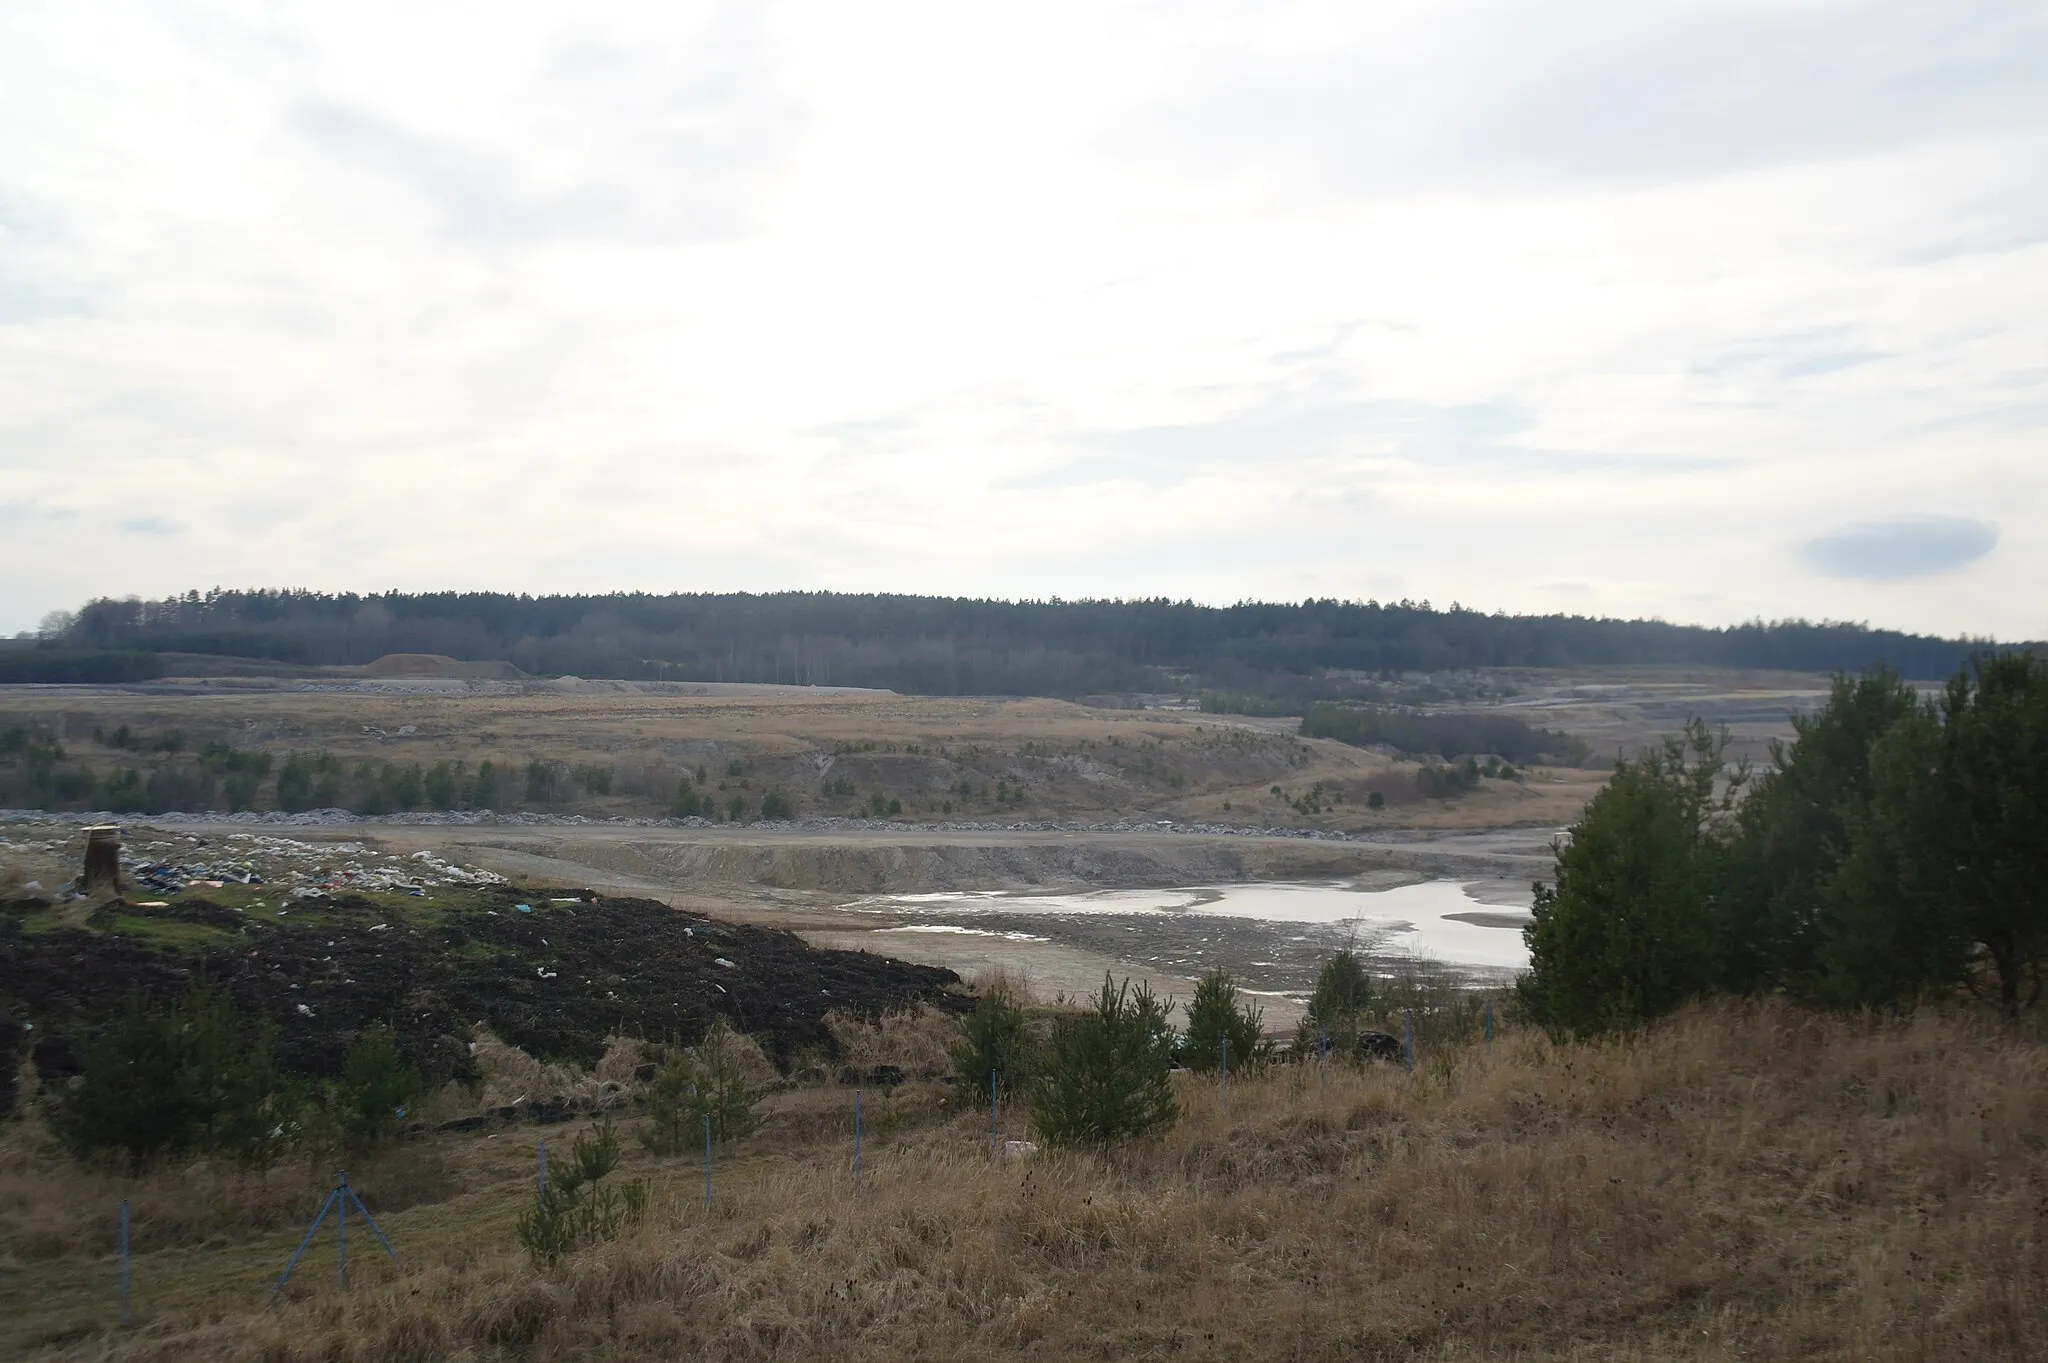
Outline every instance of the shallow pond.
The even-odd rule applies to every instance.
[[[1311,987],[1320,962],[1340,946],[1357,950],[1382,971],[1412,965],[1474,979],[1499,980],[1529,964],[1520,929],[1528,922],[1528,892],[1506,883],[1439,880],[1382,888],[1345,882],[1261,883],[1057,894],[955,893],[870,897],[845,906],[850,913],[891,919],[873,931],[876,947],[980,940],[1000,958],[1005,943],[1027,950],[1033,944],[1079,949],[1190,978],[1220,964],[1255,991],[1297,996]]]

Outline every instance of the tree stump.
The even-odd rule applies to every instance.
[[[86,895],[119,894],[120,828],[116,825],[90,826],[85,829],[86,839],[81,885]]]

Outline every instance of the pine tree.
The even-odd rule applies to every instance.
[[[1041,1077],[1033,1087],[1034,1126],[1049,1145],[1107,1145],[1169,1129],[1180,1116],[1171,1085],[1173,1037],[1166,1019],[1168,1003],[1160,1001],[1145,984],[1132,991],[1128,980],[1114,985],[1107,974],[1094,1010],[1055,1032]]]
[[[1227,1039],[1229,1062],[1233,1069],[1248,1069],[1263,1061],[1266,1053],[1262,1035],[1263,1011],[1243,1001],[1231,977],[1219,967],[1200,979],[1186,1010],[1187,1026],[1180,1047],[1181,1059],[1191,1069],[1202,1073],[1219,1071],[1223,1060],[1223,1044]]]
[[[1002,1086],[1013,1091],[1022,1091],[1032,1077],[1034,1056],[1026,1012],[1008,989],[999,984],[985,990],[973,1011],[962,1019],[960,1036],[951,1050],[957,1091],[970,1103],[986,1106],[992,1099],[992,1084],[999,1075]]]
[[[714,1021],[696,1048],[686,1049],[671,1043],[668,1056],[641,1094],[648,1119],[638,1132],[642,1144],[655,1154],[669,1156],[697,1148],[702,1139],[705,1118],[711,1118],[713,1139],[720,1143],[740,1139],[752,1133],[759,1125],[755,1096],[749,1089],[740,1038],[722,1017]]]

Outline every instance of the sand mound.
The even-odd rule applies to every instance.
[[[412,677],[515,680],[527,675],[508,662],[495,660],[477,661],[461,661],[442,655],[411,653],[394,653],[385,655],[361,668],[364,675],[374,677]]]

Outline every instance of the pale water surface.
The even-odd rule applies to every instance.
[[[1059,938],[1061,924],[1082,925],[1074,920],[1113,920],[1133,947],[1154,936],[1182,939],[1208,925],[1220,938],[1256,924],[1284,930],[1287,925],[1302,925],[1303,935],[1285,937],[1290,944],[1352,944],[1378,958],[1401,957],[1484,971],[1525,970],[1529,957],[1519,929],[1528,921],[1527,902],[1503,905],[1500,885],[1488,884],[1486,901],[1468,893],[1466,881],[1441,880],[1383,889],[1361,889],[1348,882],[1262,883],[1041,895],[989,892],[874,897],[847,906],[851,911],[889,914],[925,920],[884,931],[971,933],[1031,941],[1042,932]]]

